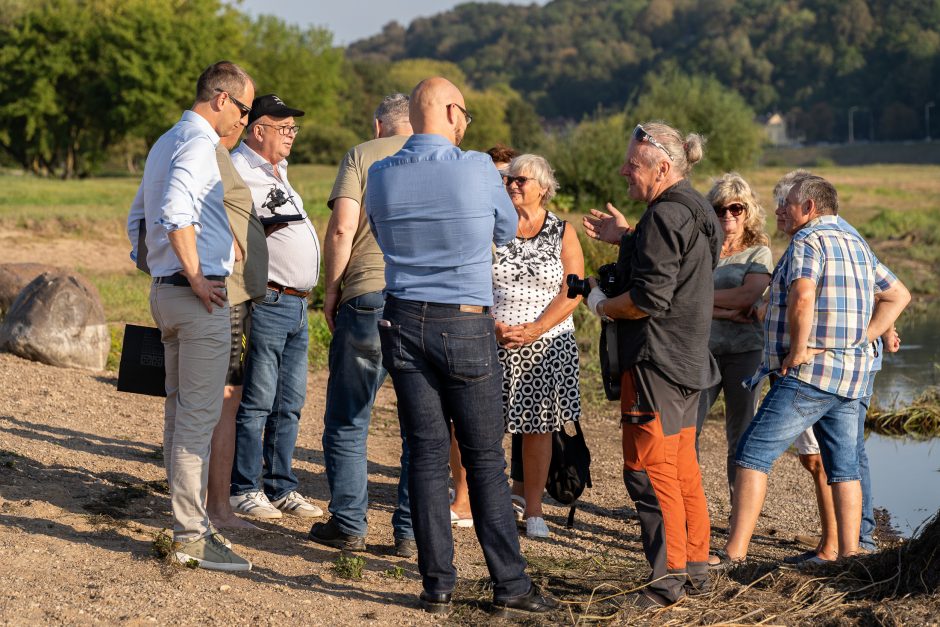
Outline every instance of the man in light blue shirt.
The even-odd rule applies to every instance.
[[[225,540],[211,527],[205,508],[210,440],[222,408],[223,391],[231,347],[231,325],[224,280],[232,271],[234,259],[233,238],[223,203],[223,189],[216,158],[216,147],[221,137],[240,131],[255,94],[252,79],[239,67],[223,60],[207,68],[198,79],[195,103],[168,132],[158,139],[149,153],[143,178],[128,217],[128,234],[133,250],[131,256],[142,266],[138,248],[142,224],[146,230],[146,265],[154,278],[150,296],[151,312],[161,332],[165,351],[166,387],[164,454],[173,513],[175,559],[185,564],[195,561],[202,568],[227,571],[250,571],[251,563],[235,554]]]
[[[539,613],[550,611],[558,603],[542,595],[525,574],[505,470],[501,397],[502,376],[497,356],[494,319],[487,312],[492,302],[491,243],[506,244],[515,236],[518,218],[491,159],[486,154],[462,151],[457,148],[471,119],[459,90],[444,78],[422,80],[410,97],[410,120],[416,134],[406,141],[401,151],[370,166],[366,211],[386,264],[386,303],[379,329],[385,369],[391,374],[398,399],[399,419],[409,447],[409,490],[419,569],[423,582],[420,604],[428,613],[448,613],[456,580],[447,486],[451,420],[466,469],[475,528],[493,581],[494,605],[501,616],[516,612]]]

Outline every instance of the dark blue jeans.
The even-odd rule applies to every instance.
[[[451,593],[456,582],[456,574],[447,485],[450,435],[448,416],[452,419],[467,478],[474,525],[494,586],[494,599],[499,600],[528,593],[531,585],[521,553],[505,470],[506,466],[502,443],[504,428],[501,403],[502,377],[498,359],[493,318],[485,313],[460,312],[456,305],[439,305],[402,300],[389,296],[379,328],[384,365],[391,375],[398,399],[399,417],[410,451],[409,485],[415,538],[418,548],[418,564],[425,590],[430,593]]]
[[[236,448],[232,474],[231,495],[238,495],[262,489],[262,459],[264,466],[263,490],[270,500],[282,498],[297,488],[298,482],[292,468],[292,458],[299,428],[301,410],[305,401],[307,373],[308,324],[306,299],[282,294],[268,288],[264,301],[253,308],[242,399],[236,417]]]
[[[382,364],[381,346],[377,324],[383,313],[384,298],[381,292],[373,292],[351,298],[340,306],[335,319],[335,327],[329,350],[329,374],[322,441],[326,472],[331,494],[329,510],[341,531],[348,534],[365,537],[368,531],[367,520],[368,495],[367,438],[372,409],[376,394],[388,374]],[[394,538],[413,539],[408,489],[408,465],[407,446],[403,439],[397,506],[392,518]]]

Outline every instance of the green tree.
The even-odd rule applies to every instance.
[[[344,61],[342,51],[332,46],[332,34],[325,29],[314,27],[303,29],[273,16],[263,15],[251,21],[243,17],[244,45],[235,58],[255,78],[257,96],[275,92],[291,106],[304,110],[305,116],[297,121],[303,131],[297,136],[292,153],[292,161],[302,162],[309,161],[336,162],[350,146],[363,140],[352,129],[342,126],[343,108],[339,98],[346,84],[342,74]]]
[[[660,73],[650,73],[644,81],[634,104],[628,105],[625,121],[625,132],[629,133],[637,123],[652,120],[663,120],[684,134],[695,132],[705,136],[707,140],[703,162],[696,168],[708,171],[727,171],[751,165],[756,159],[762,142],[762,133],[754,121],[754,113],[741,96],[725,87],[712,77],[692,77],[670,68]]]
[[[546,149],[546,155],[555,171],[560,185],[559,194],[569,197],[578,211],[585,211],[591,207],[602,208],[606,202],[611,202],[623,211],[635,210],[627,195],[628,186],[619,173],[628,143],[624,128],[624,115],[618,114],[606,117],[600,116],[586,120],[549,138]]]
[[[178,116],[180,107],[192,103],[194,79],[205,66],[219,58],[219,48],[238,34],[234,11],[215,0],[192,0],[183,4],[169,0],[39,0],[30,4],[6,3],[15,9],[0,19],[0,147],[21,166],[39,174],[57,174],[66,178],[89,173],[105,156],[110,148],[135,135],[153,138]]]

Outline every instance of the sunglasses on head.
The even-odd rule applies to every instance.
[[[722,207],[713,207],[718,217],[724,217],[728,213],[735,217],[739,217],[745,210],[745,206],[740,203],[732,203]]]
[[[524,186],[528,180],[531,180],[531,177],[519,176],[513,176],[503,175],[504,182],[507,187],[511,186],[514,182],[520,187]]]
[[[672,157],[663,145],[651,136],[641,125],[637,125],[633,131],[632,138],[638,142],[646,142],[664,152],[671,162],[672,161]]]

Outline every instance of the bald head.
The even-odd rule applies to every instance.
[[[432,77],[422,81],[416,86],[411,94],[409,116],[415,133],[424,134],[440,134],[456,145],[460,144],[468,124],[465,101],[460,91],[453,83],[442,77]]]

